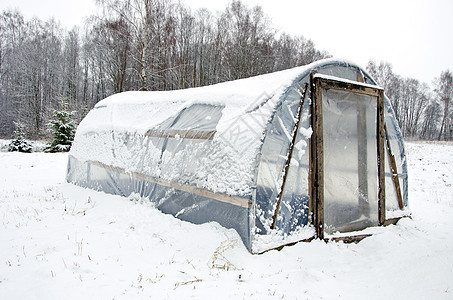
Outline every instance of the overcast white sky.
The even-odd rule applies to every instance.
[[[406,77],[412,77],[431,84],[434,77],[439,77],[441,71],[448,69],[453,70],[453,0],[377,0],[372,2],[364,0],[242,0],[250,6],[260,4],[276,29],[295,35],[300,34],[313,40],[318,49],[326,50],[335,57],[346,58],[365,67],[370,58],[378,62],[382,60],[392,63],[395,72]],[[66,1],[62,0],[0,0],[0,11],[16,7],[28,18],[35,16],[45,20],[52,16],[68,28],[77,25],[83,25],[84,17],[95,13],[96,7],[93,0]],[[230,0],[182,0],[194,9],[205,7],[214,13],[225,8]]]

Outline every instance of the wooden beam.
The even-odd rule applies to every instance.
[[[313,79],[320,79],[320,83],[322,88],[331,89],[342,90],[360,94],[363,94],[375,97],[379,97],[379,93],[384,90],[377,86],[372,86],[368,84],[345,80],[339,80],[332,76],[320,75],[316,74]]]
[[[377,139],[377,152],[378,174],[378,209],[379,225],[384,225],[385,221],[385,157],[385,152],[384,145],[385,141],[384,116],[384,92],[381,88],[379,91],[377,106],[377,133],[376,131]]]
[[[279,246],[266,250],[263,251],[258,253],[259,254],[263,254],[267,252],[269,252],[275,250],[280,251],[284,248],[286,247],[290,247],[302,242],[306,242],[307,243],[312,241],[316,238],[314,237],[315,236],[311,237],[297,241],[288,243],[283,245]]]
[[[226,203],[245,208],[252,208],[252,203],[251,199],[215,192],[205,189],[190,185],[167,180],[136,172],[129,172],[122,168],[108,165],[97,161],[86,161],[89,165],[91,164],[101,168],[115,172],[121,174],[126,175],[132,178],[143,180],[163,186],[186,192],[204,197],[214,199]]]
[[[372,234],[361,234],[359,235],[345,236],[339,237],[335,237],[323,239],[326,243],[329,242],[343,242],[347,244],[354,243],[358,243],[364,239],[368,237],[372,236]],[[263,254],[270,251],[275,250],[280,251],[286,247],[290,247],[302,242],[307,243],[311,242],[316,238],[314,237],[308,237],[310,238],[303,239],[298,241],[287,243],[283,245],[272,248],[258,253],[259,254]]]
[[[362,234],[360,235],[345,236],[339,237],[333,237],[327,240],[328,242],[328,240],[336,242],[340,242],[341,241],[345,243],[357,243],[366,238],[372,236],[372,234]]]
[[[407,217],[412,218],[409,216],[405,216],[401,217],[393,218],[385,220],[384,226],[393,225],[397,224],[398,221],[404,217]]]
[[[313,158],[312,162],[313,180],[312,184],[313,186],[314,222],[317,238],[324,239],[324,174],[323,145],[323,123],[322,100],[322,82],[325,82],[322,78],[312,75],[310,79],[313,92],[311,97],[313,106],[312,111],[312,127],[313,131],[312,140],[312,150]]]
[[[392,175],[392,180],[394,184],[396,191],[398,204],[400,209],[404,208],[400,186],[396,162],[395,158],[391,149],[390,141],[388,135],[387,127],[386,126],[384,127],[385,131],[386,146],[390,162],[390,164]]]
[[[287,158],[283,175],[283,179],[280,191],[277,197],[276,207],[272,219],[273,219],[272,224],[270,228],[275,229],[276,224],[279,210],[281,203],[289,171],[294,148],[296,141],[303,108],[308,88],[308,84],[305,84],[300,101],[296,117],[296,121],[292,133],[292,140],[289,146]]]

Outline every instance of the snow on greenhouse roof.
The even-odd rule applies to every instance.
[[[324,59],[311,64],[277,72],[201,87],[169,91],[134,91],[119,93],[108,97],[96,104],[93,114],[97,116],[86,118],[77,129],[81,132],[86,132],[104,130],[132,131],[140,134],[162,122],[169,117],[175,115],[184,108],[196,104],[206,104],[224,106],[222,113],[222,119],[218,126],[218,130],[222,128],[222,124],[226,121],[244,114],[266,102],[269,112],[273,111],[281,96],[285,93],[286,89],[302,76],[307,75],[309,71],[321,66],[336,63],[354,65],[345,60]]]
[[[198,187],[232,195],[250,195],[253,184],[255,162],[262,145],[266,126],[290,87],[313,71],[331,65],[356,66],[346,61],[327,59],[307,65],[273,73],[202,87],[170,91],[126,92],[113,95],[99,102],[79,124],[71,151],[71,155],[81,161],[96,161],[106,165],[122,168],[127,171],[141,173],[156,177],[164,177],[172,182],[178,167],[169,167],[177,163],[176,158],[191,157],[188,149],[167,159],[167,153],[161,151],[155,137],[161,132],[177,139],[181,137],[180,133],[195,132],[201,136],[212,138],[212,143],[209,143],[210,158],[199,162],[197,175],[201,178],[194,184]],[[201,104],[221,107],[220,117],[209,124],[207,131],[197,125],[204,119],[212,117],[200,107],[194,107]],[[193,119],[182,127],[174,128],[172,124],[181,117],[182,111],[187,108],[184,118]],[[162,174],[162,160],[167,165],[166,170],[173,170],[174,174]],[[157,144],[149,143],[150,136]],[[192,145],[199,143],[193,140]]]
[[[95,107],[94,113],[98,114],[105,109],[109,110],[108,118],[89,118],[90,123],[82,122],[80,130],[99,130],[106,127],[117,130],[132,131],[143,133],[150,128],[157,125],[169,117],[194,104],[206,104],[224,106],[222,119],[226,120],[242,114],[255,106],[259,106],[268,99],[273,109],[288,86],[307,68],[304,66],[274,73],[202,87],[169,91],[139,91],[125,92],[113,95],[99,102]]]

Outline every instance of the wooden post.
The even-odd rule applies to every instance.
[[[301,117],[305,99],[308,88],[308,83],[305,86],[300,100],[296,118],[297,118],[292,132],[292,140],[289,146],[288,153],[283,176],[283,179],[280,191],[277,197],[277,201],[275,210],[273,216],[273,220],[272,224],[270,228],[274,229],[276,225],[278,214],[282,199],[284,191],[292,157],[293,152],[297,137],[298,129],[300,122]]]
[[[399,181],[399,180],[396,163],[395,158],[391,149],[390,141],[388,135],[387,127],[384,125],[385,132],[386,146],[390,162],[390,165],[392,173],[392,180],[396,189],[397,197],[398,204],[400,209],[403,209],[404,207]]]
[[[384,90],[379,90],[378,100],[377,107],[377,140],[378,172],[378,184],[379,182],[378,191],[378,207],[379,225],[385,225],[385,166],[385,155],[384,144],[385,140],[384,117]]]
[[[311,141],[312,143],[312,181],[313,211],[313,219],[317,237],[323,240],[324,236],[324,186],[323,182],[324,178],[323,165],[323,126],[322,103],[322,89],[319,78],[313,78],[313,73],[310,78],[312,90],[312,125],[313,133]]]

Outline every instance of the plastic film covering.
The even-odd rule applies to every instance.
[[[389,99],[384,96],[384,118],[388,139],[392,153],[395,159],[401,195],[404,208],[402,211],[399,206],[395,184],[393,182],[393,174],[390,165],[390,159],[388,151],[386,150],[385,178],[386,198],[386,218],[395,218],[405,216],[411,214],[408,210],[408,181],[407,164],[404,144],[403,137]],[[365,83],[376,84],[376,82],[365,73]]]
[[[290,242],[314,236],[314,227],[310,224],[309,211],[309,142],[312,131],[310,125],[310,100],[307,95],[302,108],[298,130],[294,130],[303,91],[311,73],[317,72],[350,80],[357,80],[357,74],[362,73],[367,83],[376,83],[355,65],[343,61],[325,60],[307,66],[233,82],[195,89],[167,92],[134,92],[104,100],[91,111],[87,121],[79,126],[68,161],[67,181],[98,190],[125,196],[137,193],[155,203],[156,207],[181,219],[196,223],[215,221],[228,228],[235,228],[250,251],[259,252]],[[407,207],[407,169],[402,138],[389,101],[385,98],[385,121],[396,162],[405,205]],[[386,189],[394,188],[390,169],[386,163]],[[396,213],[394,197],[389,192],[387,210]],[[273,216],[277,207],[277,198],[281,192],[281,200],[273,230]],[[292,157],[285,175],[285,166],[288,161],[289,149],[292,149]],[[375,158],[376,146],[368,155],[369,159]],[[272,243],[263,244],[261,237],[270,238]],[[374,222],[375,209],[371,208],[372,214],[369,218]],[[293,145],[293,132],[298,132]],[[132,97],[132,104],[126,101],[128,97]],[[286,185],[282,191],[283,177]],[[352,140],[349,135],[341,138]]]
[[[212,139],[223,108],[218,106],[197,104],[184,109],[177,115],[166,120],[158,125],[156,129],[148,130],[147,135],[150,136],[151,143],[161,151],[157,161],[153,162],[159,170],[159,177],[171,181],[193,185],[204,189],[204,184],[208,181],[205,167],[210,169],[209,161],[205,161],[205,155],[214,150]]]
[[[222,115],[223,106],[219,106],[206,104],[195,104],[188,107],[182,109],[180,113],[175,116],[169,118],[164,121],[155,128],[157,129],[164,129],[187,130],[215,130],[218,123]]]
[[[183,220],[198,224],[214,221],[227,228],[233,228],[238,232],[246,246],[250,249],[249,224],[249,208],[247,202],[243,202],[243,207],[232,199],[230,204],[227,198],[222,201],[211,198],[212,194],[207,193],[203,197],[203,191],[195,191],[190,189],[182,190],[164,184],[171,184],[167,182],[158,181],[154,178],[145,176],[142,174],[127,172],[120,168],[112,167],[92,162],[81,162],[69,155],[68,165],[67,181],[81,186],[108,193],[127,197],[132,194],[138,194],[149,199],[155,204],[158,209],[165,213],[171,214],[176,217]]]
[[[289,242],[292,234],[302,239],[308,237],[306,233],[313,234],[313,232],[303,227],[310,227],[309,217],[309,142],[312,132],[310,124],[310,100],[307,96],[302,113],[292,157],[286,180],[285,188],[282,192],[282,201],[279,209],[275,228],[271,231],[272,215],[276,208],[277,197],[281,189],[284,175],[284,171],[292,136],[287,134],[292,132],[292,127],[295,123],[297,108],[300,102],[301,94],[301,89],[309,80],[309,73],[316,72],[345,79],[356,81],[360,69],[347,63],[333,62],[316,67],[301,75],[282,98],[282,102],[266,132],[259,163],[257,170],[256,188],[256,228],[255,232],[259,235],[274,233],[286,236]]]
[[[240,235],[246,246],[250,248],[249,210],[251,206],[251,190],[242,190],[223,179],[223,184],[215,184],[223,177],[221,164],[233,164],[234,157],[225,157],[220,161],[214,157],[218,153],[222,153],[218,148],[226,146],[213,139],[218,121],[222,115],[223,106],[195,104],[184,109],[143,134],[137,134],[115,130],[87,133],[86,139],[98,139],[104,142],[104,147],[111,150],[112,159],[123,164],[108,164],[97,161],[81,161],[70,154],[68,165],[67,181],[83,186],[113,194],[128,196],[133,193],[150,199],[162,212],[171,214],[183,220],[198,224],[214,221],[228,228],[234,228]]]
[[[340,78],[353,81],[357,81],[357,76],[358,70],[360,73],[360,69],[356,68],[355,67],[343,64],[335,64],[333,65],[326,66],[323,68],[319,68],[321,69],[317,70],[319,74],[320,74],[337,77]]]
[[[391,217],[396,212],[400,210],[398,200],[397,190],[393,181],[393,174],[391,170],[389,153],[386,148],[385,153],[385,189],[386,187],[385,194],[385,198],[386,218]]]
[[[345,232],[363,229],[369,226],[378,225],[377,174],[377,156],[376,133],[377,98],[343,91],[323,89],[322,93],[324,160],[324,220],[326,233],[332,233],[336,231]]]
[[[407,163],[403,139],[402,135],[389,100],[385,97],[384,102],[385,116],[385,125],[387,129],[387,133],[392,153],[395,159],[402,199],[404,207],[408,208],[408,182]],[[408,214],[408,212],[396,208],[394,204],[397,197],[389,198],[385,197],[390,200],[386,202],[387,212],[389,212],[388,217],[400,217]],[[393,175],[390,168],[390,165],[386,163],[386,189],[394,191],[395,187],[392,178]],[[386,159],[389,158],[387,153]]]
[[[257,173],[256,206],[255,210],[256,216],[255,225],[256,223],[256,233],[261,234],[265,234],[271,232],[272,221],[272,217],[276,208],[276,199],[281,189],[284,173],[284,169],[287,158],[289,146],[292,140],[292,134],[300,101],[301,95],[297,87],[292,87],[276,113],[265,134],[265,139],[261,150],[261,154]]]
[[[276,228],[286,233],[297,232],[301,232],[303,227],[307,225],[309,221],[309,157],[310,153],[309,148],[309,142],[312,132],[310,125],[309,108],[311,104],[307,95],[301,114],[300,122],[290,163],[286,178],[285,187],[282,194],[282,199],[276,224]]]

